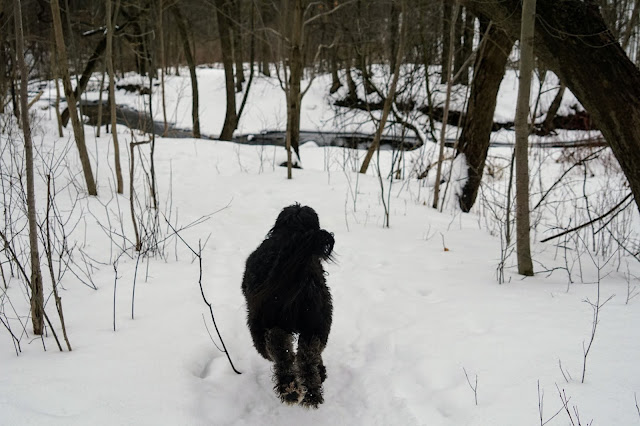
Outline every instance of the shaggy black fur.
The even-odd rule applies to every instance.
[[[322,384],[326,377],[326,370],[322,361],[321,354],[327,342],[332,320],[332,302],[321,261],[331,260],[334,243],[333,235],[320,228],[317,214],[312,208],[295,204],[283,209],[266,238],[256,250],[248,257],[242,285],[242,290],[247,302],[248,324],[255,347],[264,358],[274,363],[274,389],[285,403],[299,403],[304,406],[316,408],[323,402]],[[294,334],[299,334],[297,354],[293,347]]]

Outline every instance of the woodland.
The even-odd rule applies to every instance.
[[[393,308],[402,312],[408,298],[431,303],[431,293],[414,283],[432,273],[443,283],[461,265],[460,290],[484,300],[470,285],[475,273],[464,262],[483,269],[483,284],[549,283],[551,296],[571,294],[589,308],[588,329],[572,376],[557,356],[554,410],[544,413],[541,380],[551,381],[548,371],[537,377],[538,404],[532,404],[541,426],[562,420],[572,425],[587,424],[558,382],[569,386],[590,382],[587,364],[603,310],[611,309],[618,325],[638,316],[634,303],[640,263],[640,0],[0,0],[0,185],[2,191],[0,241],[0,350],[22,358],[37,346],[72,353],[75,327],[82,347],[101,340],[85,336],[96,331],[77,318],[95,310],[79,307],[87,295],[71,294],[73,287],[109,293],[103,300],[110,331],[120,331],[126,319],[136,318],[136,286],[154,280],[154,271],[195,281],[197,299],[186,304],[203,308],[206,332],[222,354],[198,359],[195,376],[206,382],[199,390],[224,398],[214,383],[258,364],[241,350],[237,364],[222,338],[226,328],[246,343],[242,308],[232,290],[208,287],[207,276],[218,276],[202,261],[213,258],[225,282],[240,282],[241,264],[253,244],[235,241],[243,250],[226,246],[239,233],[243,238],[264,237],[274,212],[300,199],[323,205],[317,213],[335,228],[338,259],[342,232],[350,252],[328,270],[337,276],[344,265],[352,281],[373,272],[370,302],[378,306],[378,293],[387,295]],[[604,421],[624,406],[631,410],[618,419],[640,418],[635,389],[640,389],[637,366],[624,384],[605,387],[592,394],[575,386],[584,408],[607,392],[625,391],[633,400],[602,405],[594,415]],[[480,414],[463,409],[447,423],[457,406],[450,398],[438,410],[442,424],[500,424],[491,421],[519,419],[517,403],[503,413],[491,406]],[[431,272],[411,237],[419,234],[440,252],[450,252],[451,241],[460,248],[460,259]],[[417,407],[423,403],[397,389],[404,424],[423,424],[437,418]],[[408,288],[389,290],[383,259],[398,265],[404,255],[417,257],[397,275],[407,278]],[[252,411],[245,417],[224,410],[201,415],[198,420],[248,424],[265,413]],[[478,403],[478,381],[465,371],[458,385]],[[492,332],[490,307],[474,320],[480,333]],[[18,408],[26,397],[20,394],[6,404],[14,421],[26,414]],[[391,417],[369,417],[356,410],[356,420],[392,425]],[[493,294],[504,314],[512,315],[509,296]],[[367,311],[363,301],[352,318],[360,332]],[[610,343],[603,366],[615,364],[615,343]],[[382,324],[400,330],[382,304]],[[368,288],[362,285],[342,295],[353,301]],[[513,340],[513,346],[537,334],[531,327]],[[269,405],[273,424],[281,424],[284,414]],[[482,229],[482,248],[465,236]],[[412,365],[398,350],[396,370]],[[364,398],[375,407],[378,394],[368,389]],[[236,385],[261,388],[270,386],[267,380]],[[77,317],[70,327],[64,320],[67,308]],[[613,298],[604,285],[609,278],[619,297]],[[408,325],[410,342],[423,331]],[[401,390],[405,380],[401,373],[391,387]],[[473,331],[458,331],[462,339],[473,340]],[[373,225],[390,233],[367,235]],[[228,241],[207,231],[217,226]],[[420,324],[417,313],[402,324]],[[638,345],[625,349],[625,357],[640,349]],[[117,291],[119,285],[131,292],[126,297]],[[76,306],[62,305],[62,294]],[[493,404],[506,395],[491,394]],[[325,183],[340,195],[326,193]],[[175,301],[157,304],[173,309]],[[576,319],[570,331],[582,330]],[[335,412],[351,410],[347,402]],[[376,346],[373,353],[390,355]],[[460,308],[474,309],[471,300]],[[546,304],[534,297],[536,308]]]

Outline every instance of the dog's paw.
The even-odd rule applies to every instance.
[[[302,396],[302,392],[294,378],[285,382],[279,384],[275,386],[275,390],[278,395],[283,403],[291,405],[296,404],[300,402]]]
[[[312,408],[317,409],[319,405],[323,403],[324,401],[322,393],[322,388],[314,391],[309,390],[308,389],[300,403],[300,405],[306,408]]]

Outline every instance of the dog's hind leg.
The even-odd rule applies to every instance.
[[[250,331],[254,346],[260,355],[264,358],[268,360],[272,360],[267,351],[266,342],[266,337],[267,331],[262,327],[256,325],[256,321],[251,321],[251,318],[248,322],[249,329]]]
[[[269,357],[274,363],[274,374],[273,379],[275,384],[274,389],[279,396],[282,402],[289,404],[294,404],[299,401],[301,394],[295,372],[295,362],[296,356],[293,347],[292,335],[279,328],[273,328],[266,331],[266,350]]]
[[[297,362],[300,376],[301,384],[306,390],[304,397],[301,404],[308,407],[317,408],[319,404],[323,404],[323,394],[322,383],[326,377],[326,369],[323,364],[321,354],[324,348],[324,346],[321,341],[317,336],[310,336],[300,335],[298,346]]]

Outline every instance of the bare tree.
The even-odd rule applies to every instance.
[[[404,53],[404,48],[406,36],[406,23],[407,19],[406,12],[406,2],[403,0],[401,7],[402,7],[400,19],[399,40],[395,58],[391,63],[394,63],[393,76],[389,90],[384,102],[381,118],[372,143],[367,152],[360,169],[360,173],[366,173],[369,165],[374,153],[379,150],[381,137],[394,99],[400,71],[400,66]]]
[[[215,0],[216,13],[220,38],[220,43],[223,65],[225,73],[226,101],[226,113],[222,131],[220,135],[220,140],[231,140],[234,132],[237,126],[237,121],[233,64],[233,54],[232,23],[229,16],[229,12],[231,7],[230,0]],[[242,83],[239,83],[241,89]]]
[[[14,0],[14,18],[16,37],[16,60],[20,73],[21,80],[20,85],[20,102],[21,122],[24,136],[27,189],[27,212],[29,231],[31,274],[30,280],[31,292],[31,311],[33,330],[34,334],[41,335],[44,330],[44,306],[43,287],[38,244],[38,228],[36,216],[35,190],[34,179],[33,148],[29,118],[28,97],[28,72],[24,57],[24,43],[21,0]]]
[[[433,208],[438,209],[440,186],[440,182],[442,170],[442,165],[444,161],[444,150],[446,135],[446,131],[448,119],[449,107],[453,82],[452,73],[453,69],[452,62],[454,52],[453,45],[456,22],[456,19],[458,15],[459,6],[457,1],[455,1],[453,10],[452,10],[450,30],[448,57],[446,61],[446,75],[447,86],[446,99],[444,107],[440,139],[440,144],[434,189]]]
[[[59,70],[62,75],[63,85],[74,132],[75,139],[79,154],[89,195],[97,195],[97,190],[91,167],[90,161],[85,142],[83,125],[79,118],[76,103],[76,98],[72,89],[67,56],[61,21],[59,0],[51,0],[50,5],[53,17],[53,21],[55,40],[59,63]]]
[[[189,68],[192,86],[192,109],[193,131],[193,138],[201,138],[199,119],[199,99],[198,86],[196,72],[195,59],[191,49],[191,44],[186,21],[180,9],[177,4],[172,4],[171,9],[174,16],[183,44],[185,58]]]
[[[517,238],[516,245],[518,265],[518,272],[523,275],[533,276],[533,267],[530,248],[529,188],[528,149],[528,140],[530,129],[528,121],[531,81],[534,63],[533,47],[534,35],[536,0],[523,0],[520,43],[520,58],[518,95],[515,119],[516,134],[515,155],[516,177],[516,234]]]
[[[468,178],[463,187],[459,200],[460,209],[466,212],[470,211],[476,200],[484,171],[490,140],[498,92],[514,40],[502,29],[491,22],[484,24],[481,19],[481,28],[486,27],[482,41],[475,58],[474,73],[471,85],[466,117],[460,136],[458,154],[465,154]]]

